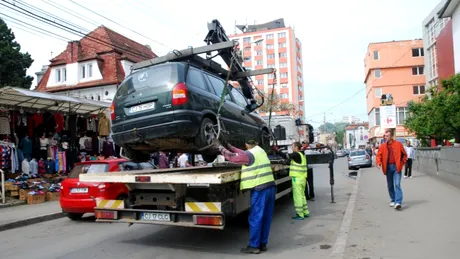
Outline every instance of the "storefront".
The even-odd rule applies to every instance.
[[[109,112],[110,103],[96,101],[85,99],[10,87],[0,88],[0,169],[8,173],[55,174],[65,175],[73,165],[83,154],[83,160],[87,155],[96,156],[101,155],[104,142],[111,141],[109,137],[111,124]],[[27,168],[27,163],[32,163],[33,167]],[[35,164],[39,165],[37,173]],[[115,154],[112,149],[109,154]]]

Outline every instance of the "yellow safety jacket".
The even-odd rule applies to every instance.
[[[243,165],[241,170],[240,185],[241,190],[251,189],[258,186],[271,182],[274,182],[274,178],[272,170],[270,161],[265,151],[258,145],[248,151],[254,156],[254,162],[251,166],[247,166]]]
[[[307,161],[305,155],[301,152],[297,152],[301,157],[301,163],[297,163],[293,160],[291,160],[290,167],[290,171],[289,176],[294,177],[299,177],[306,178],[307,176],[307,169],[308,171],[307,165]]]

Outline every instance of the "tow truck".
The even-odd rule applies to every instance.
[[[217,229],[224,229],[227,221],[250,208],[250,192],[240,190],[240,183],[241,165],[226,162],[215,163],[211,166],[160,169],[111,173],[102,173],[80,174],[80,181],[85,182],[125,183],[129,190],[129,196],[123,200],[103,200],[94,196],[96,203],[95,214],[98,222],[113,222],[133,224],[152,224]],[[252,109],[261,105],[256,102],[250,80],[250,76],[261,74],[272,73],[274,69],[267,69],[248,71],[241,65],[241,57],[235,49],[237,42],[230,41],[218,19],[213,21],[208,26],[209,32],[205,39],[206,46],[175,51],[164,56],[134,64],[132,69],[135,70],[160,63],[179,60],[193,62],[225,78],[238,81],[240,86]],[[277,155],[269,155],[276,185],[276,200],[292,192],[291,178],[289,176],[289,162]],[[331,175],[331,197],[333,202],[333,158],[326,154],[311,159],[312,163],[329,163]],[[210,59],[197,56],[206,52],[209,57],[212,51],[216,51],[229,66],[229,71]]]

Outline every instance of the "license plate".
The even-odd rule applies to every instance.
[[[141,218],[143,219],[141,220],[152,221],[170,221],[170,214],[166,213],[142,213]]]
[[[71,193],[88,193],[88,188],[72,188],[71,191]]]
[[[155,102],[149,102],[151,103],[147,103],[135,106],[129,108],[129,113],[134,113],[147,110],[154,109],[155,107]]]

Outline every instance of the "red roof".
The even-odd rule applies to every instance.
[[[124,70],[121,64],[121,60],[128,60],[135,63],[145,60],[157,57],[150,48],[132,40],[104,26],[100,26],[78,41],[69,42],[67,48],[61,53],[50,61],[51,62],[41,81],[38,84],[36,90],[53,92],[67,90],[115,84],[119,84],[125,77]],[[99,80],[81,83],[71,86],[66,85],[58,86],[54,86],[48,89],[46,88],[50,74],[50,69],[56,66],[90,60],[98,59],[98,66],[101,72],[103,79]]]

